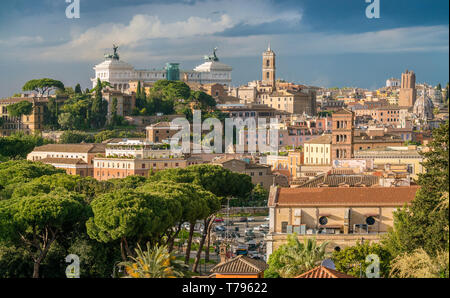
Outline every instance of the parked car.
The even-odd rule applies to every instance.
[[[249,222],[253,222],[256,220],[252,217],[250,217],[246,220]]]
[[[226,228],[223,226],[216,226],[215,229],[216,232],[222,231],[226,231]]]
[[[247,255],[248,253],[247,246],[245,245],[239,245],[236,250],[235,253],[237,255]]]
[[[246,217],[242,217],[238,220],[241,222],[247,222],[247,218]]]
[[[259,226],[257,226],[253,228],[253,231],[260,231],[263,229]]]
[[[260,227],[262,229],[268,229],[269,227],[269,225],[267,224],[261,224]]]
[[[268,221],[270,221],[270,219],[271,218],[267,217],[263,220]]]
[[[216,218],[214,221],[214,222],[219,223],[224,222],[224,219],[222,218]]]

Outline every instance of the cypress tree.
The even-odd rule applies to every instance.
[[[82,94],[82,92],[80,84],[77,84],[74,91],[76,94]]]

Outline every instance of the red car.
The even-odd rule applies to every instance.
[[[224,222],[224,219],[222,218],[216,218],[214,221],[217,223]]]

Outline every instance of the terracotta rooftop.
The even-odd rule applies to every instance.
[[[298,276],[295,278],[356,278],[354,277],[340,272],[323,266],[319,266]]]
[[[333,113],[334,114],[353,114],[353,112],[349,110],[344,108],[345,109],[342,109]]]
[[[180,129],[175,125],[171,128],[171,122],[159,122],[155,124],[153,124],[147,127],[147,129],[152,128],[165,128],[172,129],[176,130]]]
[[[369,187],[371,186],[378,185],[379,177],[370,175],[355,174],[349,175],[332,174],[328,175],[324,174],[312,179],[299,186],[300,187],[317,187],[324,186],[333,187],[337,187],[341,185],[347,185],[351,187],[354,186],[365,186]]]
[[[396,135],[386,134],[383,136],[373,136],[372,138],[366,134],[362,132],[360,136],[354,136],[354,141],[353,139],[354,144],[361,143],[368,143],[379,142],[383,143],[383,142],[387,143],[394,142],[398,143],[399,142],[403,144],[404,140],[400,137]]]
[[[48,164],[88,164],[81,159],[67,158],[44,158],[37,161]]]
[[[314,138],[308,141],[304,142],[306,144],[331,144],[332,142],[332,135],[330,134],[326,134],[319,137]]]
[[[218,264],[210,270],[210,272],[217,273],[227,273],[232,274],[236,273],[249,274],[255,274],[260,273],[267,269],[268,265],[263,261],[253,259],[246,256],[241,255],[225,262]]]
[[[98,144],[49,144],[41,146],[34,148],[34,152],[52,152],[75,153],[105,153],[105,144],[100,143]]]
[[[406,186],[404,187],[331,187],[309,188],[276,188],[272,187],[270,191],[268,205],[269,207],[282,206],[292,206],[315,207],[321,206],[364,207],[373,207],[386,206],[399,207],[411,202],[414,198],[419,186]]]

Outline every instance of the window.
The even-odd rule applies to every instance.
[[[287,228],[288,222],[281,222],[281,232],[283,233],[287,233]]]
[[[326,216],[323,216],[319,218],[319,224],[322,225],[326,225],[328,222],[328,220]]]
[[[367,225],[373,225],[375,224],[375,220],[374,217],[370,216],[366,218],[366,221]]]

